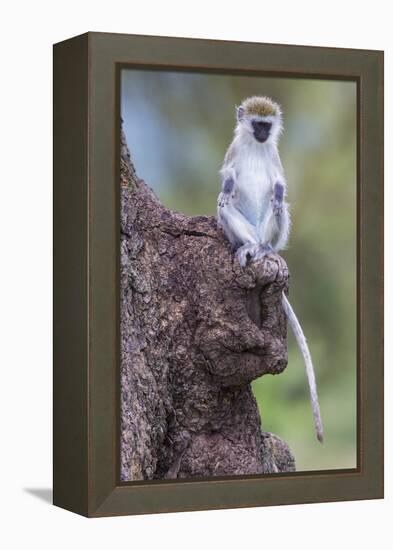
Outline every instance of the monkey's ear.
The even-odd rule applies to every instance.
[[[241,121],[244,115],[245,109],[244,111],[244,107],[240,106],[236,107],[236,109],[237,120],[240,121]]]

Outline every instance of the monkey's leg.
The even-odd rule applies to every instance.
[[[289,229],[289,219],[287,206],[283,199],[284,195],[284,187],[279,181],[274,185],[272,197],[270,200],[270,206],[264,216],[257,228],[257,232],[260,243],[253,257],[254,261],[259,260],[272,253],[276,252],[285,246],[287,240]]]
[[[253,255],[257,247],[257,237],[255,231],[255,227],[247,221],[245,217],[231,204],[227,204],[219,207],[218,214],[219,220],[228,238],[234,246],[241,245],[237,250],[236,255],[239,261],[242,266],[246,265],[248,255],[254,256]]]

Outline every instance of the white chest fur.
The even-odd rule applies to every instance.
[[[251,223],[257,227],[264,225],[268,217],[274,185],[279,178],[278,171],[272,160],[271,151],[270,146],[254,143],[247,146],[241,153],[238,158],[236,174],[236,205]]]

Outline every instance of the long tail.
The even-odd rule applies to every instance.
[[[304,359],[307,377],[309,386],[312,409],[316,433],[318,439],[322,444],[323,440],[323,428],[319,404],[314,370],[310,353],[305,336],[298,320],[284,292],[282,293],[282,304],[288,320]]]

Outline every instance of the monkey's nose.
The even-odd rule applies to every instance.
[[[272,123],[265,121],[252,121],[252,125],[254,130],[259,131],[263,131],[267,134],[270,130],[272,126]]]

